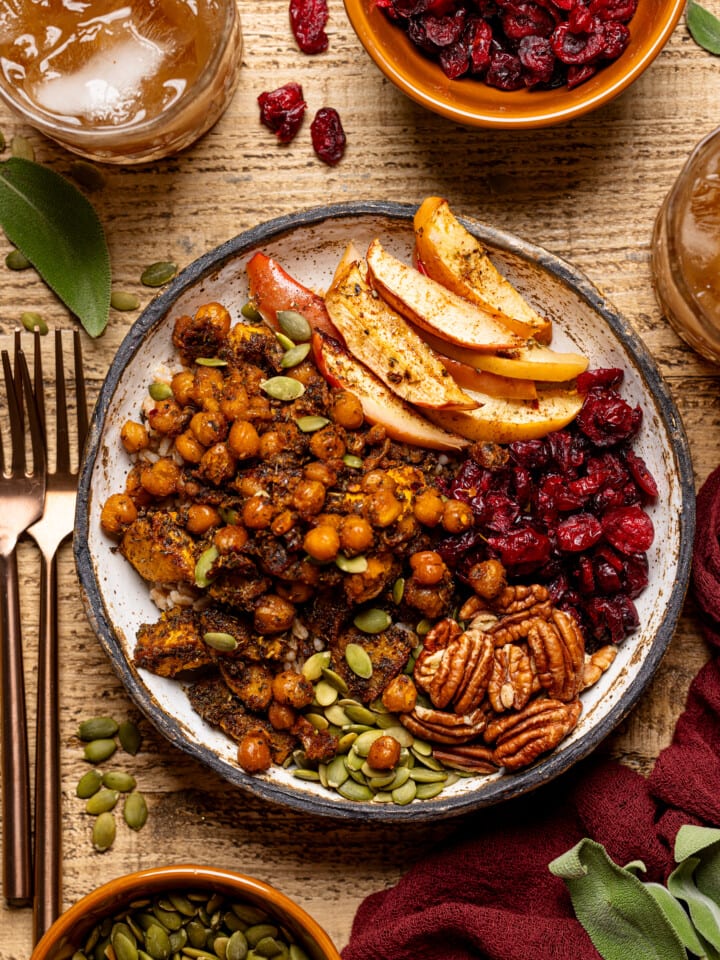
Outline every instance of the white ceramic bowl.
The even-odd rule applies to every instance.
[[[546,783],[591,751],[627,714],[651,680],[673,634],[687,587],[695,517],[692,469],[683,427],[676,407],[651,356],[635,333],[582,274],[546,251],[475,221],[462,222],[485,243],[497,265],[554,325],[553,345],[558,349],[577,350],[589,356],[593,367],[623,367],[623,397],[643,408],[644,422],[634,448],[645,459],[660,488],[656,504],[650,510],[657,536],[649,553],[650,583],[636,602],[642,626],[620,646],[615,662],[599,683],[583,694],[583,712],[577,728],[550,755],[520,773],[460,780],[433,799],[403,807],[386,804],[356,804],[277,767],[262,776],[248,776],[236,765],[236,745],[195,714],[179,683],[138,670],[131,661],[136,632],[141,623],[156,620],[158,613],[143,582],[100,529],[99,514],[106,496],[123,488],[129,464],[118,438],[121,425],[134,415],[158,365],[173,358],[171,335],[174,318],[210,300],[220,300],[235,316],[248,297],[244,264],[259,249],[278,258],[288,271],[310,287],[324,290],[349,239],[362,248],[377,236],[396,255],[409,258],[413,245],[411,205],[365,202],[320,208],[277,219],[248,231],[194,262],[152,303],[128,333],[110,369],[95,409],[81,478],[75,532],[75,553],[88,615],[104,647],[133,700],[169,740],[240,787],[275,802],[322,815],[379,820],[436,819],[494,804]]]

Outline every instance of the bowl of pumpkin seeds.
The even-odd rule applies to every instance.
[[[174,865],[143,870],[114,879],[88,894],[62,914],[39,941],[30,960],[104,960],[108,955],[120,960],[229,960],[340,960],[340,955],[326,932],[304,909],[270,884],[233,871],[197,865]]]

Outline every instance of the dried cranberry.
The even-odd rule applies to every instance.
[[[601,519],[602,527],[605,538],[613,547],[624,554],[637,554],[646,552],[652,544],[654,537],[654,527],[651,519],[640,506],[632,505],[625,507],[618,507],[605,512]]]
[[[593,64],[584,64],[582,65],[569,65],[567,72],[567,77],[566,82],[568,90],[571,90],[585,82],[597,73],[597,66]]]
[[[427,14],[421,17],[427,39],[438,47],[448,47],[457,43],[460,39],[465,28],[466,12],[464,8],[460,8],[453,14],[440,17],[433,14]]]
[[[595,545],[603,537],[603,528],[601,524],[591,513],[577,513],[560,522],[556,529],[557,542],[560,549],[566,552],[578,552],[586,550]]]
[[[450,79],[457,79],[467,73],[470,67],[470,62],[468,50],[464,43],[458,42],[449,47],[442,49],[439,54],[439,59],[440,65],[445,75]]]
[[[639,407],[632,408],[617,394],[613,391],[600,392],[592,391],[587,395],[577,418],[577,423],[580,428],[597,446],[606,447],[631,438],[639,429],[642,419],[642,413]]]
[[[522,76],[522,65],[519,58],[508,52],[502,51],[497,51],[491,54],[491,62],[484,81],[490,86],[507,91],[520,89],[525,85]]]
[[[336,165],[342,158],[346,144],[346,138],[339,115],[335,109],[326,107],[318,110],[311,124],[311,136],[314,149],[318,157],[328,165]]]
[[[633,479],[638,487],[647,497],[652,499],[656,498],[658,494],[658,490],[656,482],[643,459],[631,450],[627,450],[624,454],[625,461],[628,467]]]
[[[501,561],[506,568],[516,568],[520,567],[526,570],[539,567],[546,562],[550,555],[550,542],[547,536],[529,527],[526,527],[501,536],[487,538],[488,544],[499,553]]]
[[[625,558],[624,572],[625,576],[625,581],[624,586],[626,591],[631,598],[636,598],[645,588],[649,582],[648,561],[645,554],[635,554]]]
[[[603,24],[604,46],[604,57],[609,60],[615,60],[624,52],[630,40],[630,34],[629,30],[625,24],[620,22],[611,20]]]
[[[613,20],[623,22],[628,22],[633,16],[637,7],[637,0],[591,0],[589,7],[591,13],[602,21],[608,21]]]
[[[584,608],[591,625],[593,635],[597,641],[609,640],[616,644],[621,642],[627,633],[624,616],[625,610],[624,605],[615,598],[593,597],[588,600]]]
[[[623,588],[623,583],[619,571],[612,565],[601,555],[596,555],[592,560],[592,565],[596,584],[599,590],[602,594],[609,595],[616,593]]]
[[[490,47],[492,39],[492,30],[489,24],[484,20],[474,17],[469,20],[466,27],[465,40],[470,60],[470,68],[473,73],[481,73],[489,67],[490,61]]]
[[[583,2],[579,2],[570,10],[567,22],[569,30],[573,33],[587,33],[591,31],[593,27],[593,15]]]
[[[407,24],[407,33],[410,40],[420,49],[433,56],[437,56],[438,52],[438,48],[431,42],[427,36],[424,20],[418,17],[410,19]]]
[[[596,30],[594,23],[591,30],[585,33],[579,34],[571,32],[567,23],[560,23],[555,29],[551,37],[552,48],[557,58],[566,64],[585,64],[591,62],[603,54],[604,47],[604,35],[598,23]]]
[[[260,109],[260,121],[277,135],[278,139],[284,143],[290,142],[296,135],[301,125],[307,106],[303,98],[302,88],[299,84],[291,82],[270,92],[263,92],[257,98]]]
[[[526,71],[525,75],[526,86],[534,86],[541,83],[548,83],[552,77],[556,61],[549,40],[543,37],[529,36],[522,39],[518,47],[518,56]]]
[[[578,391],[582,394],[588,393],[591,389],[602,388],[611,388],[619,386],[623,382],[624,374],[622,368],[596,368],[586,371],[578,375],[576,379],[576,384]]]
[[[329,16],[328,11],[327,0],[290,0],[289,9],[291,28],[298,45],[303,52],[309,54],[317,54],[325,51],[328,46],[328,39],[325,29]]]
[[[595,592],[596,586],[594,568],[592,560],[587,556],[580,556],[578,562],[578,567],[575,574],[578,590],[585,595],[591,595]]]
[[[550,456],[550,451],[548,445],[544,439],[536,439],[538,440],[515,441],[509,444],[509,450],[512,457],[515,461],[528,467],[541,467],[548,463]]]
[[[551,454],[557,465],[563,472],[567,473],[581,466],[585,462],[587,442],[581,434],[567,430],[561,430],[549,435],[547,441]]]
[[[516,2],[508,6],[503,12],[501,18],[501,24],[506,36],[512,40],[520,40],[525,37],[548,37],[552,34],[555,24],[553,19],[545,9],[533,2]]]

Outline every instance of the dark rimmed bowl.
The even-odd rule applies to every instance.
[[[545,250],[471,219],[462,221],[487,246],[496,264],[554,325],[553,345],[562,350],[578,350],[590,356],[592,366],[620,366],[625,370],[624,397],[643,408],[644,423],[635,445],[657,480],[661,492],[651,512],[657,535],[649,553],[650,583],[637,602],[642,627],[620,647],[615,662],[599,683],[583,694],[584,711],[576,730],[552,753],[529,768],[514,774],[461,780],[434,799],[403,806],[354,803],[276,767],[263,776],[250,777],[237,767],[235,746],[223,733],[212,729],[194,713],[179,683],[151,675],[131,663],[136,631],[141,623],[158,619],[148,588],[100,530],[99,513],[107,494],[121,490],[130,465],[118,439],[121,425],[136,412],[156,369],[174,356],[170,335],[174,318],[210,300],[221,300],[235,316],[248,297],[244,265],[255,250],[264,250],[310,287],[324,290],[349,239],[362,248],[377,236],[392,253],[409,259],[413,244],[413,206],[391,203],[359,202],[314,209],[269,221],[236,237],[192,263],[150,305],[129,331],[109,370],[94,413],[80,479],[74,548],[87,614],[114,667],[135,703],[168,740],[242,789],[267,800],[320,816],[383,821],[431,820],[451,817],[523,794],[553,779],[595,748],[631,710],[652,679],[673,634],[688,585],[695,516],[693,473],[685,433],[676,407],[652,357],[634,331],[580,272]]]

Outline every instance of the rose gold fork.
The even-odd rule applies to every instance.
[[[73,533],[78,476],[78,464],[71,464],[71,441],[68,423],[67,395],[61,330],[55,330],[56,419],[56,459],[54,472],[48,470],[45,506],[42,516],[28,531],[38,545],[41,555],[41,601],[39,634],[35,800],[34,889],[34,936],[36,943],[60,913],[61,901],[61,797],[58,718],[59,714],[57,605],[57,552],[63,541]],[[77,429],[76,448],[79,462],[87,433],[87,405],[79,334],[76,329],[73,333],[74,371]],[[36,350],[35,395],[39,413],[47,431],[40,350]]]
[[[10,429],[10,446],[6,457],[0,433],[0,488],[4,505],[0,513],[0,673],[2,677],[2,793],[3,817],[3,894],[10,906],[24,906],[32,901],[32,890],[30,796],[23,659],[17,567],[15,549],[18,536],[41,516],[45,499],[46,471],[45,453],[41,429],[33,400],[32,389],[26,363],[22,354],[16,350],[16,377],[13,378],[8,351],[2,350],[2,361]],[[33,463],[31,473],[26,457],[23,407],[27,410]]]

